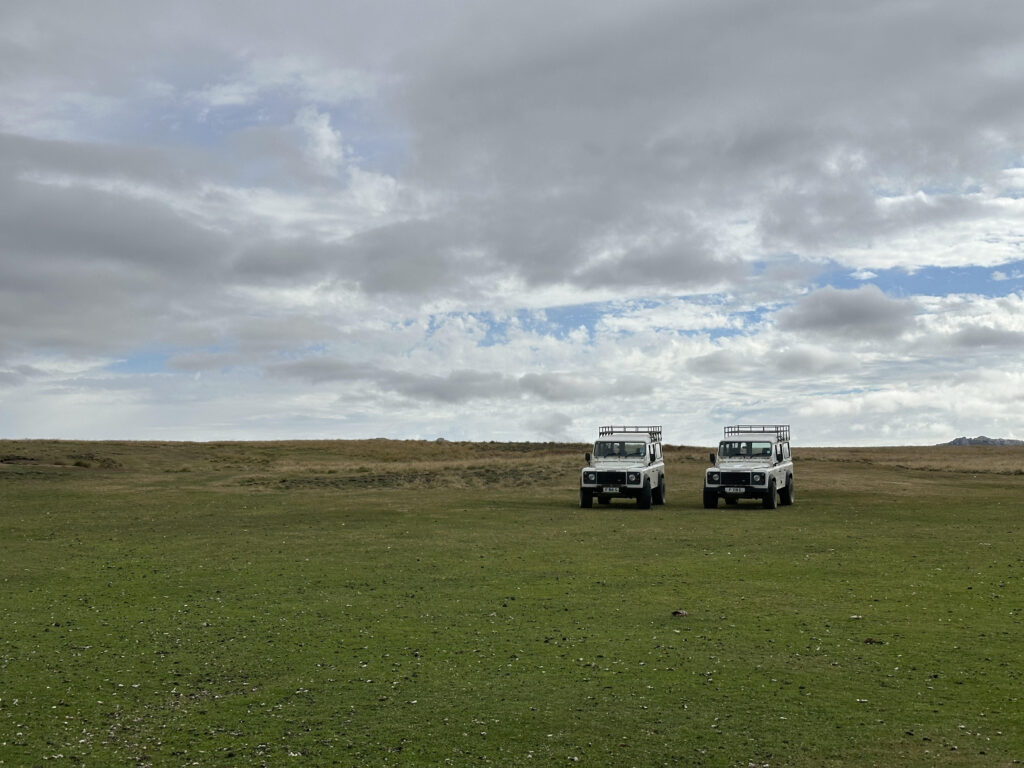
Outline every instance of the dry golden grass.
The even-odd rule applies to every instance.
[[[316,488],[420,488],[449,487],[455,489],[535,486],[574,489],[587,444],[466,442],[373,439],[363,440],[185,443],[176,442],[0,440],[0,472],[57,474],[91,472],[106,487],[172,479],[180,483],[187,474],[197,485],[289,489]],[[899,482],[899,471],[971,475],[1024,475],[1024,448],[979,446],[951,447],[795,448],[797,488],[856,487],[873,481],[884,469],[887,483]],[[687,496],[701,484],[711,447],[665,446],[670,491]]]
[[[830,462],[858,463],[867,465],[892,468],[977,474],[1004,474],[1011,475],[1024,474],[1024,447],[972,446],[910,446],[906,447],[838,448],[816,448],[799,451],[798,460],[823,463]]]

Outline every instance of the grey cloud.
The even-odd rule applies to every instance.
[[[504,398],[516,395],[515,380],[498,373],[464,370],[453,372],[447,375],[420,375],[397,372],[384,372],[376,377],[375,383],[415,399],[427,399],[437,402],[455,404],[477,399]]]
[[[54,259],[93,265],[98,271],[109,265],[146,270],[149,274],[162,273],[166,279],[191,285],[206,267],[226,250],[227,242],[222,236],[197,227],[158,203],[102,190],[35,183],[31,181],[14,180],[0,185],[0,225],[5,233],[4,258],[19,258],[19,269],[24,269],[26,260],[45,265]]]
[[[691,289],[721,283],[738,283],[750,269],[737,258],[718,256],[712,237],[695,222],[686,221],[668,244],[653,245],[641,242],[615,260],[603,260],[597,264],[585,267],[577,272],[577,282],[582,286],[591,287],[623,285],[660,288],[685,285]],[[643,231],[644,227],[636,226],[633,231]]]
[[[488,271],[488,264],[478,255],[466,255],[474,250],[474,243],[445,222],[414,220],[380,227],[351,238],[339,247],[339,253],[344,259],[340,277],[354,279],[369,293],[419,294],[424,293],[459,293],[467,279]]]
[[[722,349],[703,355],[691,358],[686,362],[687,369],[695,374],[710,376],[726,375],[742,371],[747,362],[728,350]]]
[[[538,374],[531,373],[521,376],[518,381],[522,391],[539,396],[548,401],[555,402],[589,400],[604,396],[622,393],[624,389],[631,395],[649,394],[654,388],[650,379],[639,376],[634,380],[627,377],[612,377],[601,379],[592,374],[583,376],[560,373]]]
[[[964,328],[951,335],[950,339],[955,347],[971,349],[982,347],[995,347],[1016,348],[1024,346],[1024,332],[974,325]]]
[[[8,371],[0,371],[0,386],[13,386],[22,383],[24,377],[14,372]]]
[[[199,352],[191,352],[173,355],[167,361],[166,365],[168,370],[193,373],[198,373],[221,370],[238,366],[249,362],[237,354],[233,353]]]
[[[450,403],[461,402],[476,398],[506,396],[514,390],[514,380],[500,374],[485,373],[473,371],[458,371],[445,375],[416,374],[386,369],[370,364],[363,364],[324,357],[320,358],[311,358],[268,366],[267,371],[273,377],[300,379],[314,385],[363,381],[372,383],[384,389],[410,397]]]
[[[0,385],[9,386],[15,386],[30,382],[33,380],[40,380],[48,376],[48,372],[38,367],[30,365],[21,364],[19,365],[13,365],[6,369],[0,368]],[[3,345],[0,341],[0,352],[3,352]]]
[[[806,347],[800,347],[784,350],[776,354],[769,353],[770,362],[780,376],[813,376],[825,374],[830,375],[845,372],[849,367],[849,360],[834,353],[822,349]]]
[[[345,272],[342,262],[343,255],[338,245],[323,243],[308,237],[297,237],[289,239],[266,239],[241,248],[232,260],[232,273],[241,282],[253,285],[290,285],[301,284],[315,278],[320,278]]]
[[[189,338],[184,331],[178,337],[190,342],[184,345],[188,349],[169,356],[167,367],[173,370],[192,373],[238,368],[256,368],[271,360],[278,360],[269,369],[272,373],[318,382],[356,378],[363,368],[334,359],[319,357],[294,358],[329,343],[358,347],[381,344],[395,334],[388,327],[371,329],[343,324],[336,318],[330,318],[311,313],[293,312],[270,314],[263,316],[249,316],[234,308],[233,317],[214,330],[198,325]]]
[[[0,252],[0,318],[5,329],[4,347],[41,346],[79,352],[115,350],[138,342],[146,334],[162,336],[174,327],[173,317],[180,308],[193,305],[216,289],[219,256],[226,246],[221,236],[192,226],[158,205],[91,190],[46,186],[9,178],[0,180],[0,225],[5,241]]]
[[[751,369],[772,371],[777,380],[784,381],[793,378],[838,374],[848,369],[849,365],[846,361],[829,351],[813,347],[799,347],[776,350],[768,348],[752,356],[749,352],[736,353],[728,348],[728,341],[724,341],[724,348],[689,360],[686,366],[692,373],[712,378],[717,376],[730,377],[738,375],[749,381]]]
[[[949,2],[938,13],[911,2],[872,2],[824,8],[818,4],[733,2],[713,4],[648,3],[588,8],[584,26],[569,6],[558,6],[538,30],[532,8],[504,8],[469,36],[464,26],[453,26],[402,95],[419,134],[418,168],[430,182],[474,193],[485,186],[508,221],[525,221],[538,211],[522,190],[532,190],[553,208],[546,217],[629,229],[628,222],[661,204],[695,216],[744,210],[757,217],[765,245],[814,250],[828,243],[869,242],[873,235],[916,226],[932,212],[923,208],[894,222],[874,204],[879,187],[901,191],[943,186],[980,170],[989,175],[1000,171],[1001,153],[991,151],[993,126],[1010,144],[1021,139],[1018,81],[991,73],[985,60],[1015,44],[1019,23],[1007,4],[989,3],[983,13]],[[540,263],[513,250],[511,262],[533,275],[572,273],[583,257],[577,239],[551,249]],[[690,273],[681,268],[665,275],[671,285],[685,285]],[[691,236],[685,222],[676,222],[679,238]],[[682,249],[680,264],[700,250]],[[626,285],[638,274],[624,269]],[[692,262],[700,275],[703,257]]]
[[[557,412],[550,412],[536,415],[525,422],[525,426],[531,431],[541,435],[550,440],[559,441],[570,441],[570,431],[574,423],[574,419],[565,413]]]
[[[0,174],[14,178],[23,173],[64,175],[90,178],[125,179],[171,186],[187,179],[199,170],[195,165],[196,153],[186,150],[176,150],[144,148],[127,145],[37,138],[9,133],[0,132]]]
[[[904,199],[899,205],[897,213],[879,206],[876,199],[877,192],[867,185],[839,187],[814,181],[799,189],[786,190],[773,197],[760,222],[766,241],[807,250],[819,250],[833,247],[870,244],[904,233],[926,231],[933,227],[980,220],[990,215],[983,200],[961,198],[961,189],[955,189],[929,197],[916,196]]]
[[[269,352],[291,352],[330,340],[337,342],[370,338],[372,334],[355,328],[339,327],[337,319],[325,317],[309,312],[292,312],[287,314],[261,317],[248,317],[237,320],[229,332],[238,349],[244,353],[265,354]]]
[[[267,372],[272,376],[301,379],[312,384],[351,381],[363,378],[368,378],[373,369],[369,367],[337,359],[321,358],[310,358],[302,360],[276,364],[268,367]]]
[[[274,364],[267,367],[267,373],[274,377],[299,379],[315,385],[335,383],[368,382],[384,390],[412,398],[452,404],[481,399],[510,398],[536,398],[548,402],[584,402],[611,394],[635,396],[649,394],[654,390],[653,382],[643,377],[612,377],[600,380],[592,376],[563,373],[528,373],[517,377],[501,373],[460,369],[443,375],[413,373],[324,357]]]
[[[843,290],[827,287],[809,294],[777,314],[777,326],[785,331],[838,337],[853,341],[894,340],[914,326],[914,317],[919,308],[913,300],[889,298],[876,286],[868,284],[854,290]]]
[[[458,295],[464,291],[466,282],[474,278],[494,273],[495,269],[472,236],[452,226],[452,221],[418,219],[387,224],[368,229],[339,242],[326,243],[309,236],[265,240],[245,247],[234,260],[234,273],[241,282],[262,285],[300,284],[313,280],[328,280],[354,284],[368,294],[409,296]]]

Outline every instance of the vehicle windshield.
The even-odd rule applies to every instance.
[[[595,458],[642,458],[645,456],[646,444],[643,442],[619,441],[598,441],[595,445]]]
[[[767,457],[771,456],[772,445],[770,442],[748,441],[722,441],[719,447],[719,456],[723,458],[734,458]]]

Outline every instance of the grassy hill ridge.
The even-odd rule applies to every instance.
[[[526,478],[543,483],[569,478],[573,484],[587,444],[466,442],[373,439],[203,443],[183,442],[0,440],[0,471],[17,472],[32,468],[122,471],[138,477],[166,473],[236,474],[252,473],[265,477],[293,475],[299,477],[328,473],[352,479],[358,485],[372,485],[374,478],[387,488],[395,485],[395,477],[404,475],[403,485],[432,482],[444,484],[446,474],[454,484],[520,483]],[[904,469],[967,473],[1024,474],[1024,453],[1006,446],[918,446],[914,447],[794,448],[795,462],[810,469],[817,463],[844,463]],[[668,466],[699,477],[713,447],[667,446],[665,452]]]

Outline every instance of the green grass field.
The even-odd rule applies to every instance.
[[[0,766],[192,765],[215,766],[301,765],[882,766],[1006,766],[1024,761],[1024,544],[1021,508],[1024,450],[1009,448],[797,449],[797,504],[769,512],[754,505],[702,510],[700,486],[708,448],[668,449],[669,505],[642,512],[626,501],[584,511],[577,507],[577,473],[585,446],[381,441],[193,444],[0,441]]]

